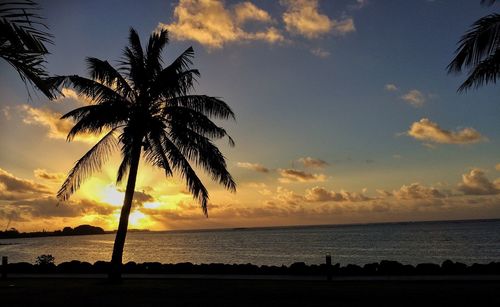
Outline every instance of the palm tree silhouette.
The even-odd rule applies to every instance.
[[[459,92],[466,91],[471,88],[476,88],[489,83],[496,83],[497,78],[500,74],[500,14],[494,13],[481,18],[474,23],[469,31],[464,34],[458,43],[459,46],[455,52],[455,57],[447,67],[449,73],[458,73],[465,69],[469,70],[467,79],[461,85],[458,89]],[[481,4],[490,5],[494,4],[497,0],[482,0]]]
[[[72,168],[57,195],[60,200],[65,201],[78,189],[84,180],[100,169],[114,148],[120,146],[122,159],[117,175],[117,183],[121,182],[128,172],[128,179],[111,261],[110,279],[119,279],[124,245],[134,192],[139,162],[142,156],[147,162],[164,170],[166,177],[172,176],[175,171],[182,176],[194,198],[198,199],[204,214],[208,213],[207,203],[209,198],[208,192],[191,165],[190,161],[202,168],[216,181],[231,191],[235,191],[236,185],[226,166],[225,158],[212,141],[227,137],[231,146],[235,143],[222,127],[217,126],[210,118],[221,119],[235,119],[234,113],[227,104],[218,98],[201,95],[190,95],[195,79],[199,74],[198,70],[190,68],[194,54],[191,46],[167,67],[163,67],[161,53],[168,41],[167,30],[151,34],[147,47],[143,51],[138,34],[131,28],[129,38],[129,46],[124,49],[124,56],[119,69],[116,69],[107,62],[94,58],[86,58],[91,79],[75,75],[51,77],[49,82],[58,88],[62,86],[73,86],[78,93],[92,99],[93,104],[75,109],[61,117],[74,119],[76,123],[67,136],[70,142],[78,133],[98,133],[107,132]]]
[[[52,35],[45,31],[47,27],[42,21],[43,19],[36,13],[40,9],[35,2],[28,0],[17,0],[12,2],[6,2],[0,3],[0,57],[9,63],[18,73],[22,81],[27,85],[29,83],[35,86],[49,98],[55,98],[53,91],[45,82],[48,75],[45,69],[45,61],[44,56],[49,53],[45,45],[51,42]]]

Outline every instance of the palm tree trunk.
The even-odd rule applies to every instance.
[[[122,260],[124,245],[126,237],[130,212],[131,210],[136,181],[141,150],[141,144],[135,146],[132,153],[131,162],[127,184],[124,200],[120,216],[119,224],[114,244],[110,270],[109,279],[116,281],[122,280],[121,279]]]

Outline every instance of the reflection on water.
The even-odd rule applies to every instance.
[[[147,233],[133,232],[128,234],[124,255],[124,262],[133,261],[138,262],[155,261],[165,263],[191,262],[196,263],[248,263],[273,265],[290,264],[294,262],[302,261],[310,264],[323,262],[325,253],[331,253],[334,262],[360,264],[389,259],[411,264],[426,262],[440,263],[447,259],[467,263],[487,263],[493,261],[500,261],[500,220],[487,221],[438,222],[364,225],[307,227],[263,229],[244,229],[217,231],[181,232],[153,232]],[[105,235],[11,239],[0,240],[0,256],[9,256],[9,262],[34,262],[37,256],[43,254],[52,254],[58,263],[75,259],[92,263],[98,260],[110,260],[114,237],[113,233]]]

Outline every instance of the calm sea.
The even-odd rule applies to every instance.
[[[310,264],[323,263],[325,254],[330,253],[334,261],[343,264],[362,264],[379,261],[384,259],[395,260],[407,264],[414,264],[426,262],[439,263],[447,259],[469,264],[500,261],[500,220],[425,222],[379,224],[274,228],[263,228],[203,231],[152,232],[128,233],[123,261],[175,263],[183,262],[202,263],[246,263],[274,265],[288,264],[301,261]],[[9,262],[34,262],[37,256],[43,254],[52,254],[58,263],[75,259],[92,263],[98,260],[110,260],[114,235],[106,235],[9,239],[0,240],[0,256],[9,256]]]

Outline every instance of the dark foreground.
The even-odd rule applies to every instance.
[[[466,281],[462,280],[442,281],[417,281],[413,280],[397,281],[335,281],[277,280],[167,279],[128,279],[117,285],[112,285],[101,279],[73,279],[69,278],[45,279],[16,279],[0,281],[0,303],[1,307],[14,306],[226,306],[399,306],[500,306],[500,281]]]

